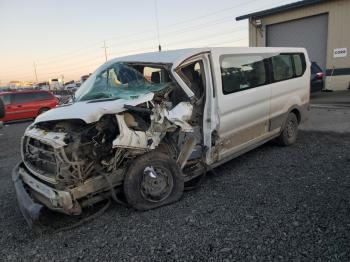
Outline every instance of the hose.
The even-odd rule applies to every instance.
[[[107,174],[103,172],[100,172],[106,180],[109,186],[109,188],[111,192],[112,199],[118,204],[125,206],[128,204],[123,201],[117,198],[117,196],[115,192],[115,190],[112,184],[108,178]]]
[[[83,218],[79,221],[71,225],[64,227],[58,229],[53,232],[56,233],[70,230],[78,227],[84,224],[85,223],[97,218],[104,214],[105,212],[109,207],[111,203],[111,201],[108,197],[107,201],[106,205],[105,205],[95,213],[85,218]]]

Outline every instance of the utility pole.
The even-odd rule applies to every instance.
[[[106,42],[104,39],[104,46],[101,48],[104,48],[105,58],[106,63],[108,59],[107,58],[107,48],[109,47],[106,46]]]
[[[62,84],[61,89],[64,89],[64,76],[62,73],[61,78]]]
[[[37,63],[33,62],[34,70],[36,82],[38,82],[37,71],[36,64]]]
[[[158,44],[158,51],[161,52],[160,36],[159,31],[159,25],[158,10],[157,0],[154,0],[155,7],[155,11],[156,25],[157,36]]]

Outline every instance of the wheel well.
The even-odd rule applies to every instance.
[[[301,115],[299,110],[295,108],[292,110],[291,109],[291,113],[294,113],[296,116],[298,121],[298,125],[301,121]]]

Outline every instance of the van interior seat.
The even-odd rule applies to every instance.
[[[151,77],[151,81],[154,83],[160,83],[160,72],[152,72]]]

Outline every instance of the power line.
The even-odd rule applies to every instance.
[[[219,24],[232,21],[234,15],[231,16],[226,18],[230,20],[225,21],[226,17],[224,18],[213,20],[209,22],[203,23],[182,29],[169,32],[161,35],[164,36],[171,36],[175,34],[180,34],[185,33],[196,30],[204,30],[208,28],[203,28],[204,25],[208,25],[207,27],[213,26]],[[188,23],[193,21],[202,20],[205,18],[212,16],[216,14],[230,10],[235,8],[253,3],[259,0],[252,0],[252,1],[241,3],[237,5],[231,7],[225,8],[199,16],[169,25],[161,28],[169,28],[174,27],[178,25]],[[46,61],[54,59],[55,65],[56,68],[59,60],[65,59],[64,63],[65,62],[70,60],[74,57],[79,57],[88,50],[91,50],[97,48],[95,44],[88,47],[81,48],[73,53],[69,52],[60,55],[59,59],[55,59],[55,56],[40,60],[39,63],[39,67],[42,67],[45,63],[40,62],[41,61]],[[160,46],[160,35],[158,15],[156,16],[157,28],[157,37],[158,43]],[[145,34],[150,32],[142,32],[128,35],[123,37],[124,39],[131,36],[136,35]],[[105,58],[107,61],[107,55],[106,48],[107,48],[104,44],[105,52]],[[117,54],[124,54],[129,51],[122,51]],[[155,7],[158,8],[156,4],[157,4],[156,0],[155,1]],[[46,63],[51,65],[54,62],[49,62],[51,63]],[[116,45],[109,45],[112,46],[118,46]],[[113,37],[109,39],[114,39]],[[151,39],[148,38],[144,40]],[[120,36],[117,37],[120,39]]]

